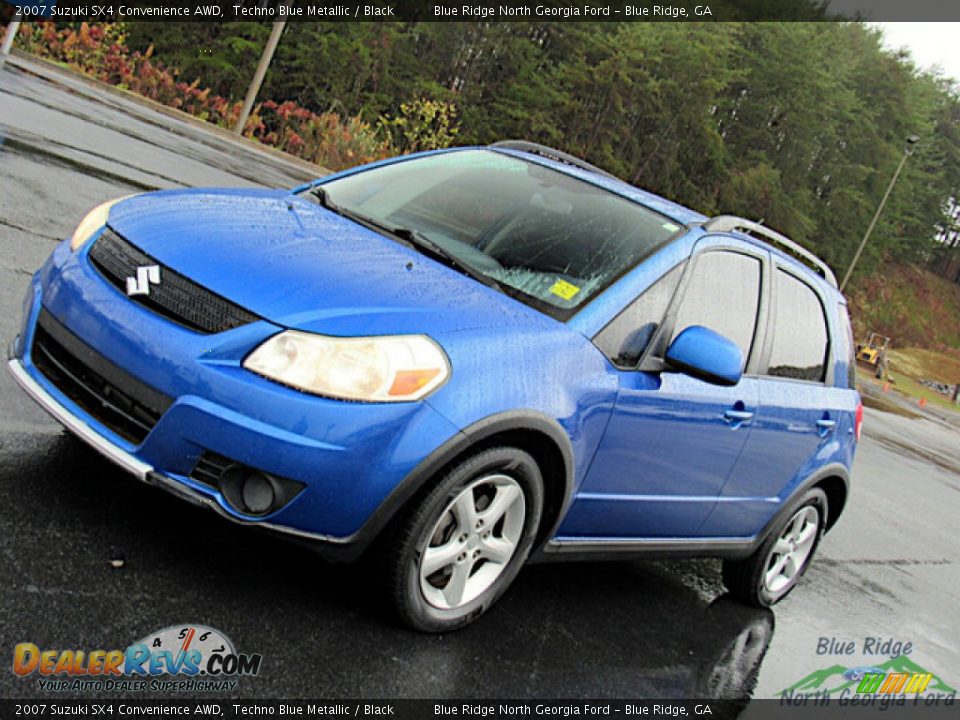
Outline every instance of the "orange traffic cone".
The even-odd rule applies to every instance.
[[[920,398],[919,401],[919,407],[925,407],[927,403],[927,399],[925,398]]]
[[[890,384],[889,382],[885,382],[883,386],[882,391],[885,393],[889,392],[890,388]]]

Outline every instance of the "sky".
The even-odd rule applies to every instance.
[[[937,64],[941,67],[945,75],[960,81],[960,23],[941,22],[937,23],[918,23],[873,23],[884,31],[886,45],[893,51],[905,46],[909,49],[917,65],[927,69]]]

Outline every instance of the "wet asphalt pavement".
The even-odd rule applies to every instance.
[[[798,590],[772,612],[741,607],[723,596],[717,561],[563,564],[528,567],[498,606],[473,627],[449,636],[422,636],[398,628],[382,609],[369,570],[328,566],[307,550],[263,533],[241,528],[133,480],[69,437],[0,371],[0,697],[39,696],[34,680],[17,679],[7,667],[14,643],[29,641],[46,648],[122,648],[153,630],[184,623],[199,623],[223,630],[241,652],[259,652],[265,659],[260,676],[243,680],[234,696],[306,698],[415,697],[482,698],[773,696],[813,671],[835,665],[876,665],[885,658],[862,654],[865,637],[895,638],[913,644],[912,660],[954,687],[960,682],[957,549],[960,520],[960,429],[936,417],[907,418],[868,409],[854,477],[854,497]],[[23,60],[12,60],[0,74],[0,337],[6,343],[16,332],[21,298],[32,273],[88,209],[106,199],[150,188],[202,185],[290,186],[312,176],[309,170],[121,99],[110,97]],[[817,654],[820,637],[856,641],[856,655],[842,658]]]

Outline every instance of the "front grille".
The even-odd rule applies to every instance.
[[[218,333],[257,321],[259,317],[236,304],[210,291],[157,261],[131,244],[108,227],[92,246],[89,255],[91,263],[108,281],[126,294],[128,279],[137,279],[139,268],[159,266],[159,283],[148,283],[145,287],[149,294],[133,294],[130,299],[175,322],[194,330],[206,333]]]
[[[172,399],[152,389],[108,361],[74,335],[44,309],[40,313],[34,335],[31,355],[34,366],[60,390],[92,416],[122,437],[138,445],[143,441],[172,403]]]

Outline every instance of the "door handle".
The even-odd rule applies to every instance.
[[[754,416],[754,413],[749,411],[732,409],[725,410],[724,416],[726,421],[737,424],[751,422]]]
[[[825,437],[836,428],[837,422],[828,418],[817,420],[818,433],[821,437]]]

